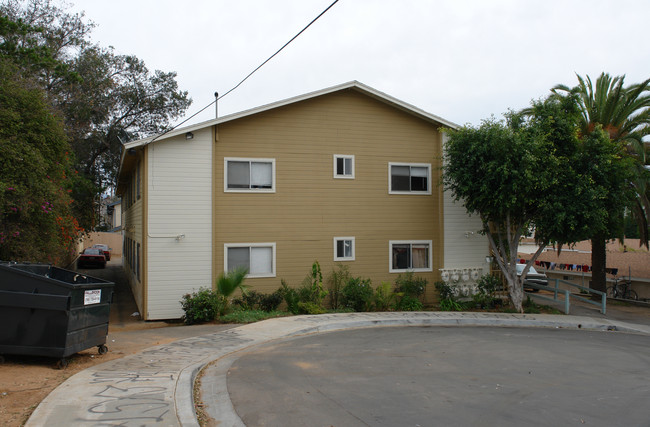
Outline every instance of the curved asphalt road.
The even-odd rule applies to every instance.
[[[27,426],[71,425],[78,426],[137,426],[150,425],[173,426],[197,426],[192,396],[195,375],[208,364],[214,362],[220,371],[210,375],[214,380],[204,398],[217,414],[216,421],[220,426],[242,425],[242,421],[233,409],[225,380],[228,368],[245,352],[268,343],[282,343],[293,337],[313,335],[310,339],[328,338],[320,333],[362,328],[367,333],[374,333],[373,328],[384,326],[460,326],[525,327],[575,330],[577,336],[590,330],[605,336],[630,336],[641,341],[645,348],[649,348],[650,326],[633,324],[599,318],[578,316],[432,312],[391,313],[358,313],[287,317],[246,325],[223,331],[180,340],[168,344],[150,348],[140,353],[92,367],[73,376],[52,392],[37,408],[27,422]],[[648,379],[648,366],[630,366],[634,371]],[[399,352],[403,344],[394,347],[388,342],[377,339],[378,344],[393,347]],[[408,356],[413,352],[404,350],[402,360],[408,365]],[[534,356],[535,350],[521,352],[526,357]],[[274,393],[279,399],[285,391],[276,389]],[[491,328],[479,329],[479,335],[490,332]],[[462,334],[465,328],[448,328]],[[597,378],[601,373],[594,369],[593,374]],[[371,384],[368,393],[376,391]],[[567,344],[575,338],[567,338]],[[400,330],[411,331],[410,327]],[[336,340],[338,333],[331,336]]]
[[[238,415],[246,426],[478,426],[586,425],[595,426],[648,426],[650,422],[650,337],[640,335],[561,329],[533,328],[425,327],[391,327],[349,330],[289,339],[265,344],[240,355],[227,372],[228,393]],[[206,369],[203,378],[203,402],[211,413],[218,396],[210,393],[211,381],[220,376],[221,368],[218,363]],[[220,420],[222,415],[215,411],[213,417]]]

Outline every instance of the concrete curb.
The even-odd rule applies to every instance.
[[[243,351],[272,341],[305,335],[351,329],[390,326],[465,326],[565,328],[604,331],[614,331],[650,335],[650,327],[589,317],[549,315],[455,312],[389,312],[385,313],[353,313],[279,318],[242,326],[215,333],[179,340],[172,343],[147,349],[140,353],[92,367],[69,378],[41,402],[25,426],[66,425],[114,425],[135,426],[154,424],[174,426],[198,426],[194,411],[193,394],[194,381],[198,372],[210,363],[222,359],[227,367]],[[231,413],[223,413],[224,425],[237,425],[238,418],[228,398],[224,410],[230,409]],[[227,394],[226,386],[215,384],[220,389]]]

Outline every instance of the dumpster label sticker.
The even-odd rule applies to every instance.
[[[84,305],[87,305],[100,303],[101,299],[101,289],[96,289],[98,290],[86,290],[84,294]]]

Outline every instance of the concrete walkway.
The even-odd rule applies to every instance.
[[[387,312],[383,313],[359,313],[288,317],[269,320],[196,337],[184,339],[165,345],[150,348],[140,353],[98,365],[74,375],[52,392],[37,408],[27,422],[27,427],[53,425],[102,425],[138,426],[147,425],[178,426],[198,426],[193,403],[193,385],[196,374],[209,363],[220,359],[229,364],[236,360],[238,352],[275,340],[329,331],[380,326],[468,326],[564,328],[607,331],[650,335],[650,325],[641,325],[600,318],[583,316],[439,312]],[[225,400],[217,425],[243,425],[229,402],[224,376],[219,383],[212,386],[220,389]]]

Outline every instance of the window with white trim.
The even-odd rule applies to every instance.
[[[432,240],[415,240],[413,241],[389,241],[390,261],[389,272],[403,272],[410,271],[421,272],[432,271]]]
[[[431,164],[411,163],[391,163],[389,165],[389,193],[394,194],[431,194]]]
[[[355,261],[355,237],[334,237],[334,261]]]
[[[275,159],[224,158],[224,191],[229,192],[275,192]]]
[[[240,243],[236,244],[224,244],[224,262],[225,270],[230,271],[238,267],[246,267],[248,270],[247,278],[266,277],[275,277],[275,268],[276,262],[275,247],[275,243]]]
[[[349,179],[354,179],[355,177],[354,155],[341,155],[335,154],[333,157],[333,164],[334,178]]]

